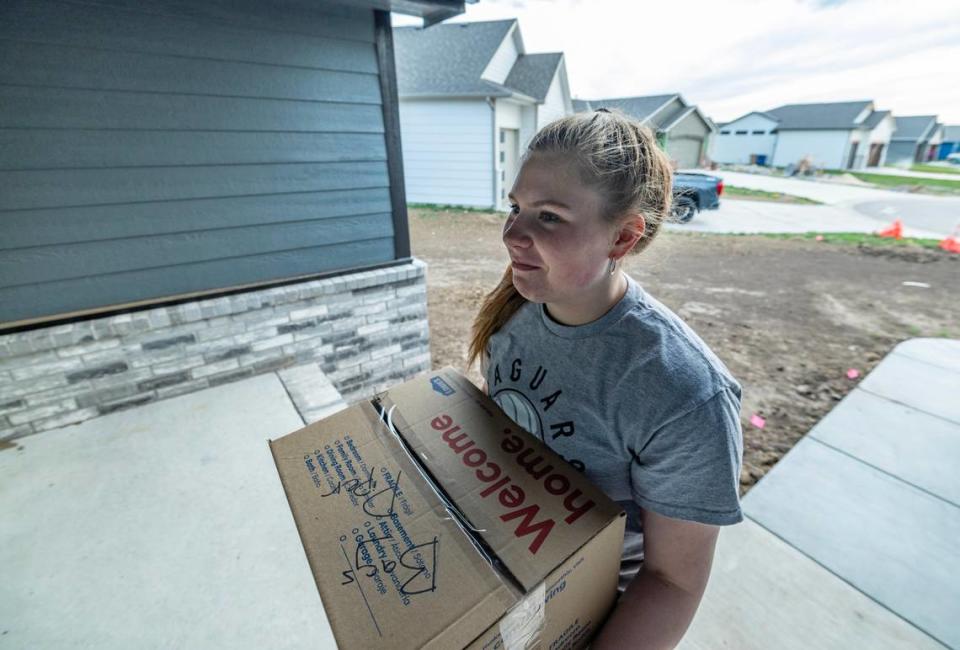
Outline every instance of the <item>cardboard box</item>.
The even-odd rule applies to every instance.
[[[622,510],[574,469],[533,436],[517,427],[489,397],[451,367],[422,375],[269,444],[332,629],[340,648],[477,648],[584,648],[613,605],[626,518]]]

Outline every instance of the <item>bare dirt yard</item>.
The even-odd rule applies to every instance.
[[[912,246],[888,247],[826,243],[813,240],[703,234],[663,231],[644,254],[629,257],[625,268],[643,287],[686,320],[729,367],[744,388],[742,416],[745,449],[740,491],[745,492],[900,341],[919,336],[960,338],[960,255]],[[411,240],[414,255],[427,262],[428,307],[433,367],[454,366],[481,385],[479,366],[465,369],[470,327],[483,296],[494,287],[509,261],[500,237],[504,216],[494,213],[410,209]],[[762,430],[749,423],[754,413],[767,420]],[[846,376],[850,367],[862,374],[853,381]],[[904,285],[905,281],[930,287]]]

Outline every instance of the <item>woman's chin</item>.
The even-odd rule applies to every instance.
[[[543,298],[540,292],[529,286],[524,282],[522,280],[518,281],[515,278],[514,282],[514,286],[518,293],[527,301],[537,303],[544,302]]]

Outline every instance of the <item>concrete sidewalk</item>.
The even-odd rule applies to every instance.
[[[960,629],[955,618],[960,610],[960,556],[957,552],[960,526],[960,340],[916,339],[900,344],[750,491],[743,503],[747,521],[722,533],[714,571],[703,603],[682,648],[903,648],[960,647]]]

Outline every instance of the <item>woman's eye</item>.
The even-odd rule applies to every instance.
[[[515,214],[519,211],[519,207],[518,206],[514,204],[510,204],[509,207],[509,213],[511,214]]]
[[[560,220],[555,214],[547,212],[541,212],[540,215],[543,220],[551,223]]]

